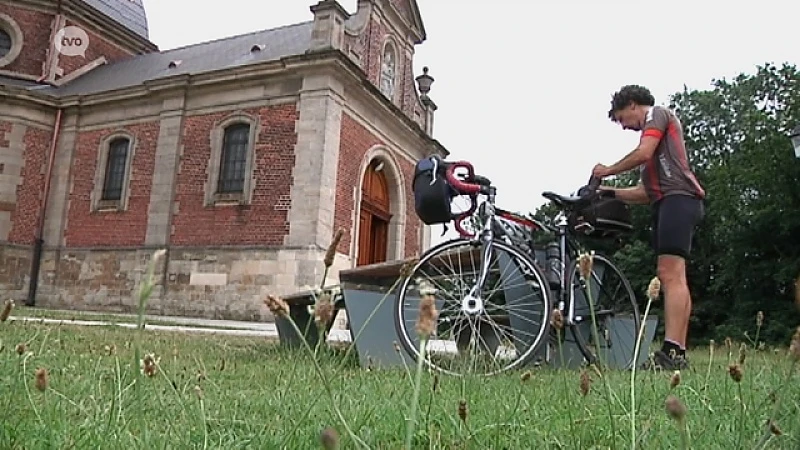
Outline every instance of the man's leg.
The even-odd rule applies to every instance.
[[[658,274],[664,294],[665,326],[665,339],[660,353],[671,359],[677,356],[684,358],[688,335],[688,328],[692,305],[686,274],[686,261],[691,251],[691,243],[695,227],[702,213],[702,204],[691,198],[683,196],[673,196],[662,200],[658,217],[656,248],[658,259]],[[683,365],[677,362],[675,367]]]
[[[685,259],[680,256],[668,254],[658,255],[658,274],[664,294],[665,328],[665,342],[677,345],[681,351],[675,351],[680,354],[686,347],[689,320],[692,304],[685,271]],[[666,349],[670,350],[671,345],[665,345]]]

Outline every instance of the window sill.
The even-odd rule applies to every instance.
[[[113,200],[106,200],[102,201],[98,201],[94,208],[94,212],[120,212],[124,210],[122,206],[121,201]]]

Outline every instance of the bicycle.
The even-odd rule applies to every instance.
[[[577,241],[580,234],[589,235],[598,230],[610,236],[630,230],[630,224],[594,223],[581,219],[577,213],[593,201],[599,180],[590,180],[588,194],[571,197],[548,192],[541,194],[559,207],[555,227],[495,206],[496,190],[489,179],[475,174],[472,165],[467,161],[441,162],[445,168],[445,177],[457,195],[469,197],[471,205],[468,210],[453,217],[454,225],[460,236],[437,245],[424,252],[407,277],[402,281],[395,300],[394,315],[396,330],[402,346],[415,360],[421,357],[415,327],[421,298],[420,289],[430,284],[436,291],[437,324],[424,357],[424,363],[435,370],[458,376],[467,369],[489,375],[524,366],[535,358],[540,363],[548,357],[541,351],[551,339],[551,317],[555,308],[561,311],[565,328],[569,328],[586,363],[594,363],[615,346],[624,345],[622,366],[628,368],[633,364],[634,344],[641,323],[636,298],[628,280],[609,258],[599,254],[594,254],[591,281],[594,313],[599,343],[595,342],[585,282],[578,272],[577,261],[581,248]],[[539,264],[533,245],[533,235],[541,232],[554,236],[556,241],[545,250],[548,272]],[[610,284],[605,275],[615,276],[619,290],[606,301],[601,301],[601,296]],[[465,275],[450,281],[442,269],[457,267]],[[476,222],[474,234],[465,230],[462,223],[466,218]],[[462,180],[454,174],[459,167],[468,170]],[[632,331],[632,337],[615,335],[620,330]],[[621,319],[627,320],[627,327],[612,326]],[[478,207],[478,195],[485,198]],[[620,350],[614,348],[612,353],[619,356]]]

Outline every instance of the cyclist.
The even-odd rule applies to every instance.
[[[657,273],[664,291],[665,305],[665,337],[661,349],[653,353],[645,364],[645,368],[657,368],[667,370],[685,369],[689,366],[685,354],[692,303],[686,276],[686,261],[690,255],[694,230],[705,215],[704,204],[705,192],[689,166],[681,122],[669,109],[655,105],[655,100],[648,88],[638,85],[626,85],[613,95],[608,116],[612,121],[621,125],[623,129],[641,133],[638,147],[616,163],[609,166],[598,164],[593,168],[593,175],[602,178],[639,168],[640,180],[637,186],[629,188],[615,188],[603,186],[599,189],[611,191],[613,196],[629,204],[650,204],[652,212],[652,246],[658,257]]]

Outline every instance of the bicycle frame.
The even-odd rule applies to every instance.
[[[455,226],[462,238],[474,240],[481,245],[481,268],[476,282],[462,301],[462,311],[469,314],[475,314],[483,311],[483,301],[480,295],[488,276],[488,269],[493,255],[491,244],[498,234],[505,234],[497,218],[506,219],[527,227],[533,232],[544,231],[555,236],[559,251],[558,290],[556,297],[556,306],[565,316],[565,323],[570,326],[575,326],[575,303],[572,297],[572,289],[567,289],[568,276],[566,269],[572,263],[572,255],[577,253],[578,249],[571,237],[565,210],[561,210],[556,218],[555,227],[496,207],[496,189],[488,179],[474,175],[471,164],[464,162],[451,163],[447,170],[448,181],[461,193],[469,196],[473,203],[470,209],[455,218]],[[463,220],[475,216],[483,223],[477,233],[471,234],[465,231],[460,225]],[[456,167],[464,167],[468,169],[468,178],[479,180],[479,184],[471,184],[455,178],[454,171]],[[479,193],[487,198],[476,209],[477,197]],[[531,254],[531,262],[537,263],[535,256]],[[516,245],[509,237],[507,244]]]

